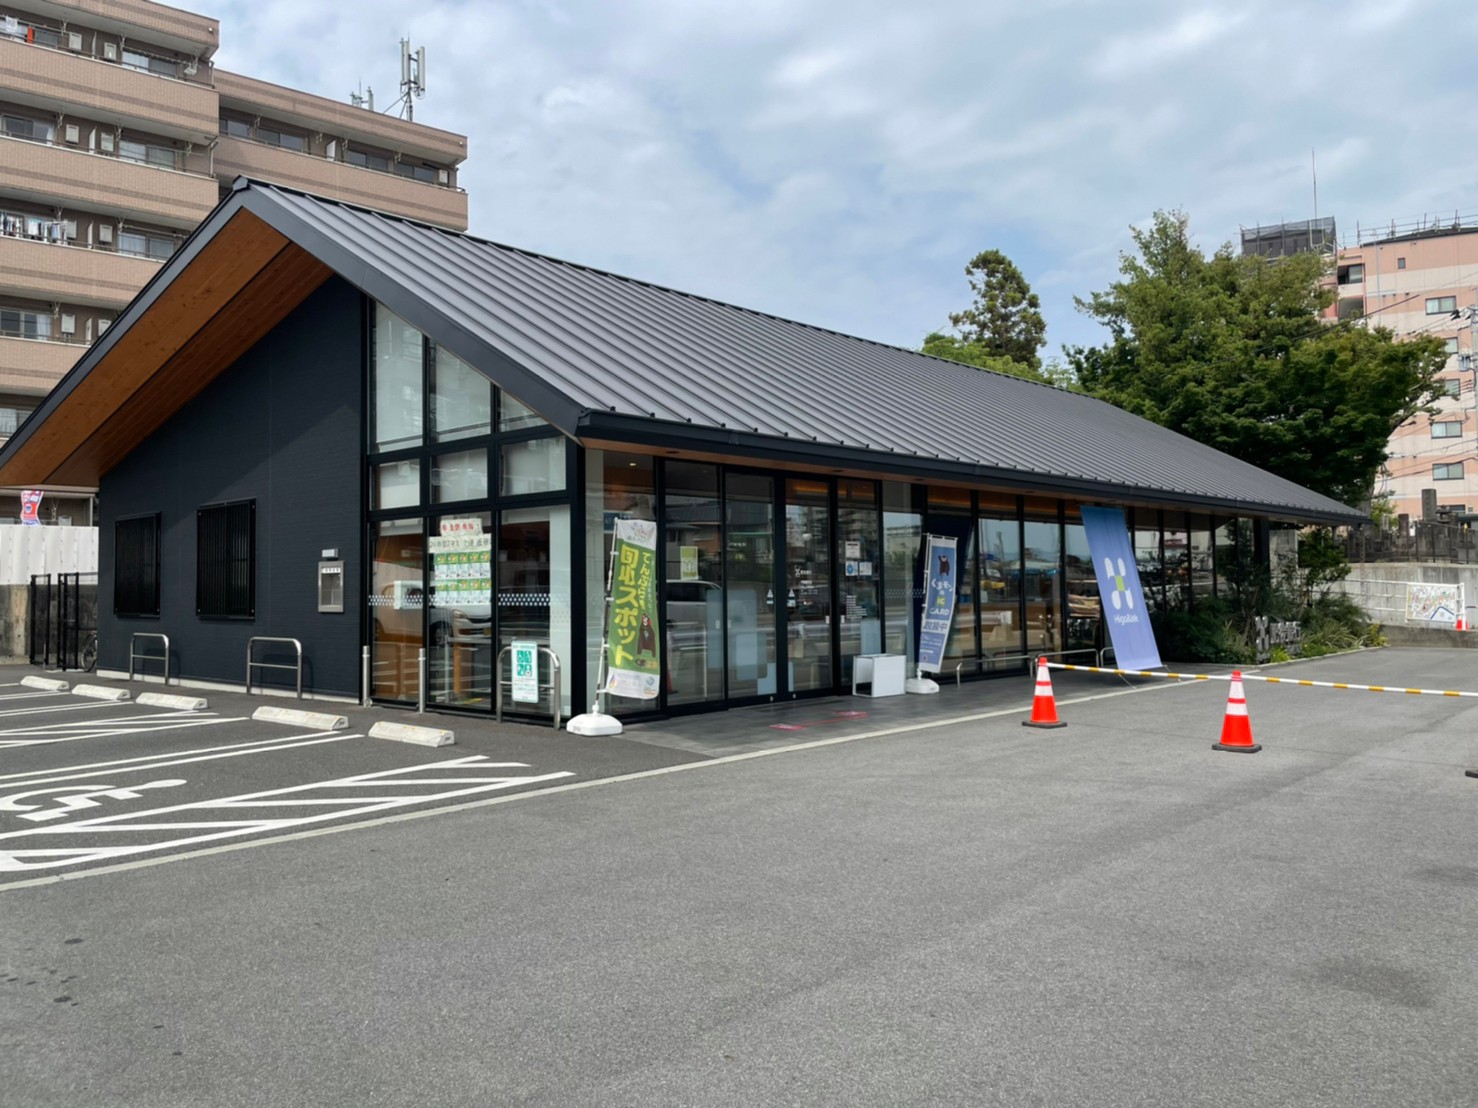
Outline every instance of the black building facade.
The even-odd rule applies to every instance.
[[[806,326],[313,197],[243,181],[0,452],[0,484],[100,486],[100,668],[125,670],[132,634],[168,633],[177,678],[240,686],[251,637],[300,639],[311,693],[490,712],[504,647],[533,640],[560,659],[565,714],[593,702],[614,521],[631,517],[656,523],[662,671],[656,700],[608,699],[614,715],[692,711],[847,691],[857,656],[916,652],[920,546],[927,533],[956,538],[961,582],[944,675],[1020,673],[1035,654],[1087,655],[1105,644],[1094,574],[1078,511],[1090,503],[1124,507],[1150,606],[1191,605],[1226,588],[1240,567],[1275,556],[1280,524],[1358,521],[1347,507],[1089,398]]]

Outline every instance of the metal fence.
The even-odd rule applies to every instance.
[[[64,670],[82,669],[83,648],[88,638],[97,629],[97,573],[62,573],[32,575],[29,584],[28,609],[28,659],[31,665]]]

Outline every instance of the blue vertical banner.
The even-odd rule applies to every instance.
[[[1162,668],[1140,581],[1123,511],[1119,509],[1085,507],[1081,514],[1112,644],[1120,668],[1143,670]]]
[[[924,591],[917,665],[920,672],[938,673],[941,668],[955,608],[957,573],[956,555],[957,541],[954,537],[929,535],[926,540],[926,559],[923,576]]]

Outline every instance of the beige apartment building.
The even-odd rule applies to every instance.
[[[4,441],[210,211],[236,176],[246,175],[462,231],[467,228],[467,199],[456,178],[467,151],[464,136],[214,68],[221,31],[218,20],[143,0],[27,0],[0,4],[0,442]],[[91,523],[91,497],[47,494],[41,513],[44,522]],[[0,523],[19,519],[19,494],[0,492]]]
[[[1339,250],[1336,261],[1337,311],[1341,318],[1359,317],[1390,329],[1399,337],[1432,336],[1443,340],[1448,354],[1434,415],[1419,415],[1392,433],[1387,460],[1375,492],[1389,494],[1396,512],[1415,520],[1423,517],[1423,490],[1434,490],[1437,507],[1458,514],[1478,512],[1478,395],[1474,389],[1474,340],[1478,333],[1478,218],[1453,215],[1440,220],[1426,219],[1357,234],[1358,245]]]

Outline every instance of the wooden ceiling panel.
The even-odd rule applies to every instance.
[[[60,483],[59,470],[102,425],[140,390],[248,285],[289,244],[287,239],[252,213],[242,210],[229,220],[127,329],[107,353],[77,384],[0,472],[0,484]],[[95,486],[95,475],[75,483]]]
[[[147,387],[136,392],[48,478],[48,483],[97,484],[100,476],[116,465],[268,333],[332,274],[331,269],[295,245],[281,252],[149,380]]]

